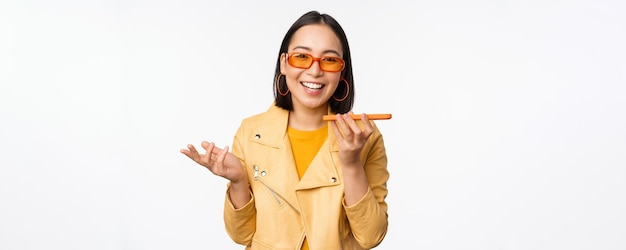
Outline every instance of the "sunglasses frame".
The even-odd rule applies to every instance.
[[[307,53],[297,52],[293,52],[289,53],[285,53],[286,55],[286,59],[288,64],[293,67],[303,69],[308,69],[312,66],[315,61],[317,61],[320,68],[320,70],[327,72],[341,72],[345,67],[345,62],[342,58],[338,57],[330,56],[325,56],[318,58],[317,58],[312,55]],[[295,54],[299,54],[306,55],[312,58],[311,62],[308,67],[301,67],[293,65],[289,58]],[[322,68],[322,62],[321,60],[326,58],[332,58],[337,60],[341,63],[341,67],[340,69],[336,71],[332,70],[326,70]]]

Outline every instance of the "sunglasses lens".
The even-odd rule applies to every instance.
[[[338,72],[342,70],[344,65],[343,61],[341,58],[333,57],[325,57],[327,58],[322,58],[320,61],[320,68],[325,71],[334,72]]]
[[[303,68],[306,69],[310,67],[313,61],[313,57],[311,55],[299,53],[294,53],[289,55],[288,61],[291,66],[299,68]]]

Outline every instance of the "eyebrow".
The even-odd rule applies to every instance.
[[[333,53],[339,56],[342,56],[337,51],[333,50],[326,50],[322,52],[324,53],[323,54],[329,53]],[[297,46],[293,48],[294,50],[297,49],[304,49],[310,51],[312,50],[308,47],[304,46]]]

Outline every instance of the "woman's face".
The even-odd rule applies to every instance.
[[[285,75],[287,85],[291,93],[294,110],[305,109],[323,109],[326,111],[328,101],[336,90],[341,76],[341,72],[333,72],[323,71],[320,67],[320,61],[315,61],[308,69],[298,68],[287,63],[287,55],[282,53],[280,60],[281,62],[281,73]],[[300,53],[309,54],[315,58],[330,57],[343,58],[343,53],[340,41],[331,28],[324,24],[314,24],[304,26],[297,30],[294,34],[289,44],[287,54]]]

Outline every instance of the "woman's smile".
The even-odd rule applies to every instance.
[[[322,92],[322,90],[326,85],[314,82],[300,82],[301,86],[303,86],[306,92],[310,94],[314,94],[316,95]]]

